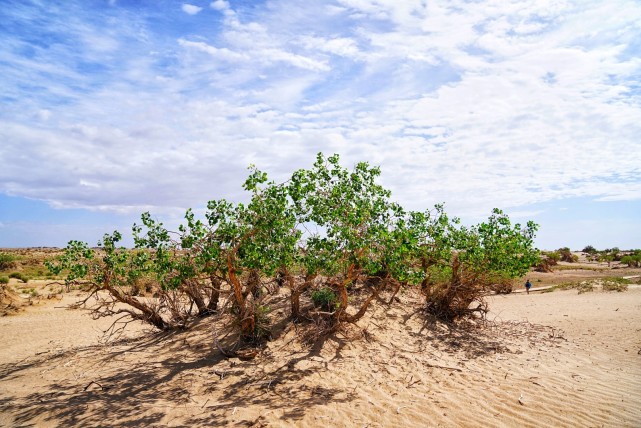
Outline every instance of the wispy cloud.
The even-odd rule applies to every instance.
[[[181,8],[184,12],[190,15],[195,15],[202,11],[203,8],[201,7],[190,4],[184,3]]]
[[[383,166],[383,181],[393,189],[396,198],[417,209],[445,200],[456,214],[487,213],[492,206],[515,207],[566,197],[590,197],[605,201],[639,199],[641,180],[641,45],[641,5],[633,1],[402,2],[345,0],[328,2],[282,0],[261,4],[217,0],[205,7],[184,3],[178,16],[155,6],[132,8],[122,2],[96,10],[82,2],[51,4],[45,13],[36,3],[15,3],[0,10],[0,61],[2,106],[0,112],[0,192],[46,200],[57,206],[120,210],[178,210],[218,196],[236,197],[247,165],[253,162],[281,179],[295,168],[309,165],[317,151],[340,152],[348,163],[366,159]]]

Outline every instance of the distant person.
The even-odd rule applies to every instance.
[[[530,279],[528,279],[525,284],[526,292],[528,295],[530,290],[530,289],[532,286],[531,282],[528,280]]]

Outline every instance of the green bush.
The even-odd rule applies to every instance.
[[[3,270],[15,268],[16,264],[15,263],[16,257],[10,254],[6,253],[0,253],[0,270]]]
[[[559,255],[561,261],[571,263],[577,262],[578,261],[578,257],[576,255],[572,254],[571,250],[567,247],[563,247],[561,248],[560,248],[556,251]]]
[[[13,272],[9,274],[9,278],[14,278],[26,283],[29,281],[29,277],[19,272]]]
[[[638,254],[634,255],[627,255],[621,258],[620,263],[628,265],[628,267],[640,267],[641,265],[641,254]]]
[[[311,298],[314,306],[330,312],[336,308],[337,302],[337,297],[335,293],[328,287],[324,287],[320,289],[314,290],[311,294]]]
[[[100,293],[93,315],[111,315],[115,304],[135,307],[136,311],[125,311],[133,318],[153,325],[162,330],[188,327],[196,317],[214,316],[239,333],[238,346],[259,344],[278,314],[267,318],[267,305],[280,288],[272,285],[289,285],[292,320],[311,319],[319,335],[335,331],[341,323],[356,323],[369,308],[383,300],[393,302],[396,293],[410,287],[420,288],[427,313],[450,322],[465,317],[483,316],[488,311],[483,297],[498,284],[507,290],[508,280],[523,277],[540,252],[533,247],[533,239],[538,226],[532,222],[512,224],[507,215],[495,208],[487,221],[473,226],[463,226],[457,218],[449,218],[441,205],[422,211],[408,211],[391,199],[391,192],[379,184],[380,169],[361,161],[351,171],[341,166],[338,155],[327,157],[319,153],[312,167],[295,171],[288,180],[279,184],[268,179],[267,174],[252,166],[243,187],[249,194],[247,203],[234,203],[222,199],[209,201],[203,218],[198,219],[192,210],[187,211],[177,233],[173,233],[149,213],[142,214],[141,223],[132,227],[134,250],[119,246],[123,236],[117,231],[105,235],[96,250],[79,241],[70,241],[63,254],[45,263],[54,276],[64,276],[66,287],[83,284]],[[139,299],[137,287],[149,277],[158,300]],[[312,318],[300,316],[300,298],[308,295],[319,310],[312,311]],[[221,295],[229,296],[232,318],[228,321],[218,304]],[[227,356],[239,354],[225,351]]]
[[[7,284],[9,282],[9,278],[6,276],[0,276],[0,284]]]

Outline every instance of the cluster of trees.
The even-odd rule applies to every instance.
[[[610,265],[614,260],[630,267],[641,267],[641,249],[635,249],[627,251],[621,251],[618,247],[608,248],[600,251],[590,245],[583,248],[582,252],[589,256],[591,260],[595,261],[606,262]]]
[[[405,287],[415,287],[422,293],[426,311],[447,321],[488,311],[481,296],[490,289],[504,289],[511,279],[524,275],[539,256],[532,244],[537,225],[532,222],[512,225],[507,215],[496,208],[486,222],[467,228],[448,216],[440,204],[427,211],[409,211],[391,200],[391,193],[377,182],[381,170],[362,161],[351,170],[341,167],[338,155],[326,157],[319,153],[312,168],[295,171],[288,181],[281,183],[270,181],[265,173],[252,166],[243,187],[251,195],[248,203],[235,203],[222,199],[209,201],[204,218],[197,218],[192,210],[187,210],[184,223],[173,233],[148,213],[142,214],[141,223],[133,226],[134,249],[117,246],[122,237],[118,232],[105,235],[97,251],[80,241],[71,241],[62,256],[46,263],[53,274],[65,273],[67,282],[83,282],[101,302],[94,310],[97,317],[118,314],[149,323],[162,330],[186,327],[196,318],[205,316],[226,317],[239,332],[243,342],[257,342],[269,336],[270,324],[268,298],[283,289],[289,289],[289,318],[294,322],[313,320],[329,332],[343,323],[355,323],[376,302],[392,303],[397,292]],[[154,293],[155,299],[140,297],[145,293]]]
[[[590,244],[582,249],[582,251],[589,261],[607,262],[609,266],[615,261],[633,267],[641,267],[641,250],[622,251],[617,247],[609,248],[602,250],[598,250]],[[557,250],[548,252],[542,251],[539,260],[533,266],[537,271],[546,272],[552,271],[552,267],[558,264],[559,261],[573,263],[578,261],[578,256],[573,253],[568,247],[562,247]]]
[[[572,253],[568,247],[562,247],[557,250],[553,251],[541,251],[539,259],[534,263],[532,267],[536,270],[540,272],[551,272],[554,266],[555,266],[561,261],[566,262],[573,263],[578,261],[578,257]]]
[[[628,267],[641,267],[641,249],[637,249],[630,252],[630,254],[625,255],[620,258],[620,263],[628,265]]]

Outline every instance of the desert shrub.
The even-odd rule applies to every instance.
[[[572,254],[571,250],[567,247],[563,247],[561,248],[560,248],[556,251],[559,255],[561,261],[571,263],[577,262],[578,261],[578,257],[576,255]]]
[[[636,254],[634,255],[628,255],[624,256],[620,259],[620,263],[628,265],[628,267],[640,267],[641,265],[641,254]]]
[[[226,293],[229,313],[233,315],[242,340],[249,341],[267,336],[263,333],[267,328],[263,300],[266,294],[261,279],[262,275],[272,276],[279,267],[290,263],[300,233],[295,227],[296,220],[289,208],[285,186],[268,183],[265,174],[253,168],[243,187],[252,194],[249,204],[233,204],[224,200],[209,201],[205,221],[196,219],[192,211],[188,210],[178,233],[172,233],[148,213],[141,215],[141,224],[133,225],[134,249],[130,250],[117,246],[122,237],[119,232],[105,235],[99,245],[100,251],[91,250],[86,243],[71,241],[62,256],[46,263],[54,275],[67,271],[66,283],[84,282],[91,285],[91,294],[99,297],[99,304],[93,308],[95,316],[128,315],[134,319],[149,323],[162,330],[187,327],[194,318],[224,313],[219,306],[221,294]],[[139,298],[141,285],[158,293],[157,300]]]
[[[330,287],[324,287],[319,289],[312,291],[311,295],[311,299],[315,307],[319,308],[326,311],[330,312],[336,309],[337,303],[337,297]]]
[[[9,274],[9,278],[13,278],[23,282],[26,283],[28,282],[30,278],[26,275],[20,272],[13,272]]]
[[[442,212],[428,229],[431,234],[427,245],[423,246],[424,251],[422,265],[427,268],[421,288],[426,297],[426,308],[429,313],[445,320],[452,320],[477,314],[484,315],[488,308],[483,296],[498,282],[505,282],[524,275],[539,256],[539,252],[532,247],[534,235],[538,226],[530,221],[524,228],[519,224],[512,225],[508,217],[501,210],[495,209],[487,222],[468,228],[459,226],[457,221],[449,222]],[[434,270],[441,271],[439,276],[430,275]]]
[[[555,252],[541,252],[539,258],[532,266],[534,270],[540,272],[544,272],[544,273],[553,271],[553,266],[556,266],[561,257],[559,253]]]
[[[0,284],[8,284],[9,280],[9,277],[2,275],[4,276],[0,276]]]
[[[628,290],[628,285],[632,282],[628,279],[619,277],[607,277],[600,280],[602,281],[603,291],[613,291],[622,292]]]
[[[16,267],[16,257],[13,255],[8,253],[2,252],[0,252],[0,270],[7,270],[12,269]]]
[[[582,250],[583,253],[592,254],[598,253],[597,252],[597,250],[591,245],[586,245]]]
[[[539,257],[532,243],[537,224],[512,225],[507,215],[495,209],[488,221],[472,227],[462,227],[458,219],[448,217],[441,204],[427,211],[407,211],[391,200],[391,192],[379,184],[380,169],[361,161],[351,171],[341,166],[338,155],[327,157],[319,153],[312,168],[295,171],[289,180],[280,184],[268,180],[267,175],[252,166],[243,187],[249,194],[248,203],[233,203],[222,199],[209,201],[203,218],[197,219],[193,211],[188,210],[177,232],[172,232],[148,213],[141,214],[141,223],[132,227],[134,249],[119,247],[122,236],[118,231],[105,235],[96,250],[79,241],[70,241],[63,254],[45,263],[53,276],[64,275],[67,287],[83,285],[97,301],[92,309],[95,316],[124,316],[151,324],[161,330],[189,327],[198,318],[208,316],[236,331],[239,346],[255,346],[270,336],[270,296],[282,286],[290,287],[291,320],[320,325],[317,337],[344,324],[357,322],[374,303],[390,304],[401,287],[421,287],[428,313],[449,321],[486,312],[487,306],[483,297],[489,290],[508,291],[512,279],[523,275]],[[317,309],[301,314],[300,296],[313,288],[310,296]],[[151,292],[155,299],[140,297]]]

